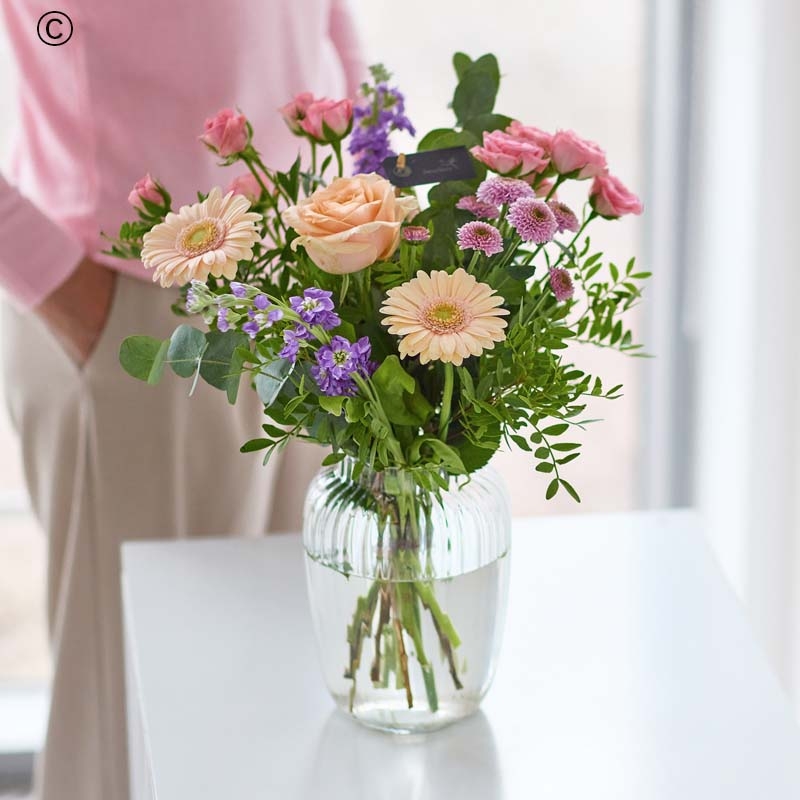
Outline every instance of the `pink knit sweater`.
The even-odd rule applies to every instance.
[[[135,181],[147,170],[172,191],[174,208],[196,200],[195,191],[226,184],[238,173],[234,167],[222,169],[198,139],[205,119],[224,106],[239,107],[256,127],[255,144],[269,165],[284,169],[295,159],[299,141],[290,135],[275,109],[301,90],[332,97],[352,96],[365,76],[357,39],[345,0],[85,0],[61,0],[53,6],[70,16],[74,34],[63,46],[47,46],[37,35],[37,21],[45,8],[33,0],[0,0],[5,30],[16,56],[19,77],[16,129],[0,183],[0,284],[19,307],[34,307],[63,282],[86,254],[114,269],[150,280],[140,263],[123,261],[99,254],[105,247],[99,232],[115,234],[122,221],[133,216],[126,198]],[[56,24],[49,29],[55,35],[69,30]]]

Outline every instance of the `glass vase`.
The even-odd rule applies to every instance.
[[[503,630],[507,594],[510,544],[510,503],[500,475],[489,465],[468,477],[436,474],[439,492],[411,470],[391,469],[377,473],[349,458],[321,470],[309,488],[304,509],[304,539],[309,597],[322,668],[328,688],[339,707],[367,726],[397,733],[427,732],[448,725],[476,711],[492,680]]]

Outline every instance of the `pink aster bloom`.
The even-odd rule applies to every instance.
[[[561,302],[572,298],[574,294],[574,285],[571,277],[567,270],[562,268],[551,268],[549,275],[549,280],[551,288],[557,300]]]
[[[479,186],[476,192],[476,197],[480,202],[498,206],[512,203],[521,198],[534,196],[534,191],[528,183],[519,179],[493,176],[484,180]]]
[[[496,205],[479,200],[476,195],[470,195],[460,198],[456,204],[456,208],[468,211],[477,217],[488,219],[493,219],[499,217],[499,210]]]
[[[554,213],[543,200],[532,198],[522,198],[513,203],[509,209],[508,218],[511,224],[524,241],[542,244],[551,241],[558,229],[558,225]]]
[[[564,203],[557,200],[549,200],[548,205],[555,217],[559,233],[565,231],[577,232],[580,228],[580,224],[578,219],[574,212]]]
[[[463,250],[470,249],[483,252],[487,256],[494,255],[503,251],[503,243],[502,236],[499,230],[488,223],[480,221],[468,222],[457,230],[457,240],[459,248]]]
[[[427,242],[430,238],[430,232],[426,226],[407,226],[402,229],[402,235],[405,241],[413,243],[422,243]]]

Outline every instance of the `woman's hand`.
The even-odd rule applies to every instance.
[[[108,319],[117,275],[114,271],[87,258],[83,260],[69,278],[41,303],[35,311],[61,343],[67,353],[77,366],[81,367],[85,365],[95,348]]]

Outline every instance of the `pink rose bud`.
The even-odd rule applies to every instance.
[[[539,145],[498,130],[483,133],[483,145],[471,148],[472,155],[492,170],[502,175],[520,177],[536,172],[540,172],[546,168],[548,162],[545,150]]]
[[[302,134],[303,130],[300,123],[305,118],[307,109],[315,100],[314,95],[310,92],[304,92],[295,96],[294,99],[282,106],[278,110],[289,128],[295,134]]]
[[[224,158],[239,153],[245,149],[249,140],[249,136],[247,128],[247,121],[244,115],[238,114],[232,109],[227,108],[221,110],[213,117],[206,119],[204,126],[204,133],[200,138],[207,146]]]
[[[341,139],[349,132],[352,120],[353,112],[352,100],[346,99],[337,101],[324,98],[313,102],[307,107],[304,118],[300,123],[303,130],[316,140],[329,143]]]
[[[548,154],[551,148],[553,135],[533,126],[528,126],[524,125],[518,121],[514,119],[506,129],[506,133],[510,134],[516,138],[528,141],[539,146]]]
[[[136,182],[128,197],[128,201],[130,205],[137,209],[144,210],[144,206],[141,200],[146,200],[152,203],[163,206],[164,204],[164,199],[158,190],[157,184],[148,173]]]
[[[603,217],[612,218],[617,218],[627,214],[641,214],[643,210],[642,204],[638,197],[624,186],[618,178],[607,174],[595,177],[590,193],[590,202],[593,209]]]
[[[261,196],[262,191],[261,186],[255,176],[251,172],[247,172],[234,178],[227,187],[226,192],[232,192],[235,194],[244,196],[252,203],[257,201]],[[265,183],[267,179],[263,179]]]
[[[562,175],[572,173],[578,170],[577,179],[587,179],[604,173],[607,169],[606,155],[600,146],[595,143],[580,137],[573,131],[558,131],[553,137],[551,145],[551,161],[557,172]]]

